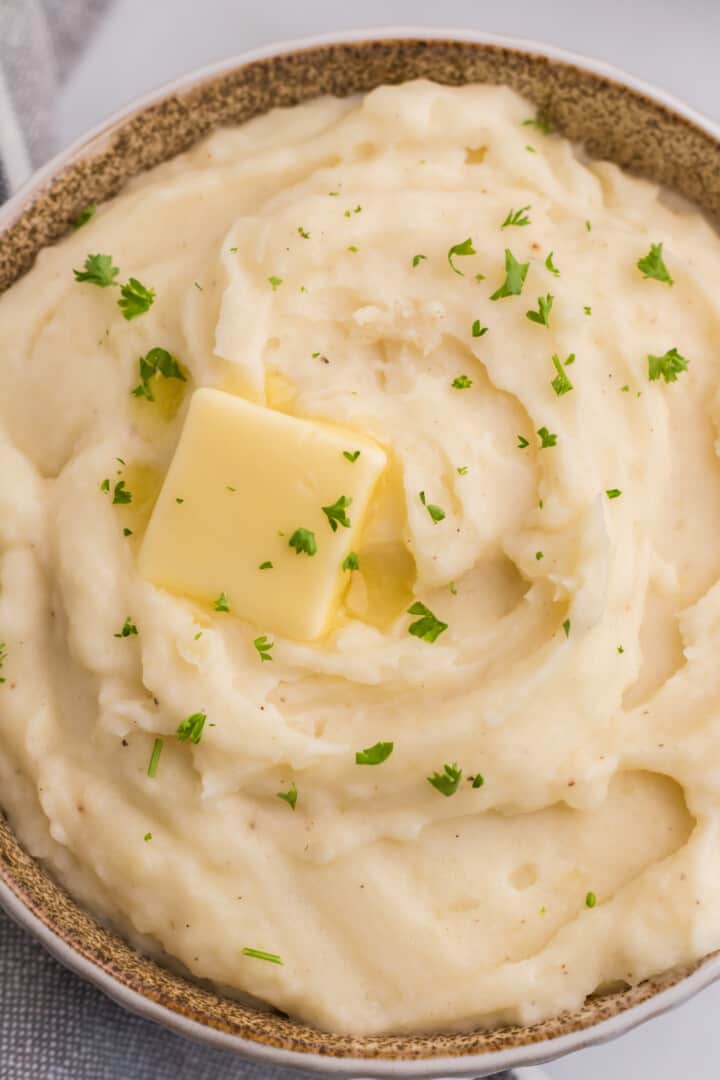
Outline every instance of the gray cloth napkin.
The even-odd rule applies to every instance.
[[[126,1012],[101,993],[66,970],[0,911],[0,1080],[239,1080],[285,1080],[310,1074],[250,1064],[227,1052],[197,1044]],[[54,152],[53,105],[57,92],[89,38],[110,0],[0,0],[0,203]],[[494,1080],[514,1080],[505,1072]]]

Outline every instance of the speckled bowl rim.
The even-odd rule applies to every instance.
[[[720,978],[720,954],[714,954],[686,968],[657,977],[647,997],[613,1015],[567,1033],[500,1050],[421,1058],[341,1057],[283,1049],[211,1027],[152,1000],[123,983],[75,949],[28,907],[0,875],[0,905],[15,922],[33,935],[56,959],[133,1013],[155,1021],[183,1035],[233,1052],[256,1062],[332,1074],[381,1077],[485,1076],[506,1070],[543,1063],[575,1051],[613,1039],[683,1003]],[[526,39],[465,30],[390,26],[372,29],[315,35],[265,46],[201,68],[161,86],[128,104],[76,141],[39,169],[0,210],[0,232],[10,228],[25,207],[71,163],[93,154],[128,119],[168,97],[258,61],[328,45],[351,45],[387,40],[410,40],[477,44],[535,56],[580,69],[640,95],[694,126],[720,147],[720,126],[668,94],[606,63],[565,50]]]

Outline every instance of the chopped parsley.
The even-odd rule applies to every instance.
[[[337,532],[338,524],[346,528],[350,527],[351,522],[346,513],[346,509],[352,504],[352,498],[342,495],[332,505],[320,507],[326,516],[331,528],[333,532]]]
[[[151,288],[147,288],[136,278],[130,277],[127,283],[121,286],[121,298],[117,301],[124,318],[129,321],[147,312],[153,304],[155,297],[155,291]]]
[[[466,240],[450,247],[447,254],[448,263],[453,271],[460,276],[464,276],[464,272],[457,268],[454,262],[454,257],[463,257],[477,254],[472,243],[472,240],[469,236]]]
[[[183,504],[185,500],[183,499],[185,498],[177,497],[176,496],[175,502],[178,504]]]
[[[661,356],[648,355],[648,373],[650,381],[655,381],[661,378],[667,383],[677,381],[678,374],[688,369],[688,362],[674,347]]]
[[[119,273],[119,268],[114,266],[112,256],[105,254],[91,254],[86,257],[83,270],[73,269],[76,282],[86,282],[94,284],[100,287],[106,287],[118,284],[115,279]]]
[[[586,231],[591,233],[592,229],[592,224],[590,220],[586,220],[585,223]]]
[[[529,263],[523,264],[516,260],[509,249],[505,249],[505,263],[506,277],[504,282],[489,298],[494,301],[507,297],[521,294],[529,267]]]
[[[553,354],[552,361],[557,373],[555,377],[551,381],[551,385],[558,396],[561,396],[569,392],[573,389],[573,385],[569,379],[565,370],[557,354]],[[570,356],[574,361],[574,354],[570,354],[566,363],[571,362]]]
[[[548,255],[545,261],[545,266],[553,275],[558,276],[560,275],[560,271],[555,266],[553,262],[553,257],[554,253],[552,250]]]
[[[425,493],[426,492],[422,491],[419,494],[419,498],[421,502],[426,508],[432,520],[436,524],[443,520],[446,516],[444,511],[438,506],[433,504],[427,503]]]
[[[148,842],[152,840],[152,834],[151,832],[147,832],[144,836],[144,838],[143,838],[145,842]]]
[[[457,467],[457,471],[458,475],[463,476],[467,474],[468,472],[469,467],[465,465],[466,466],[463,466]]]
[[[566,619],[562,624],[563,628],[566,638],[569,638],[570,634],[571,627],[571,623],[570,619]]]
[[[538,311],[531,310],[527,311],[526,316],[529,320],[549,328],[549,320],[554,298],[552,294],[548,294],[544,297],[538,297]]]
[[[114,488],[112,501],[113,505],[118,504],[128,504],[132,502],[132,493],[125,489],[125,481],[121,480],[116,483]],[[106,487],[104,490],[108,490]]]
[[[279,286],[283,283],[283,279],[274,275],[270,275],[267,279],[272,288],[273,291],[276,291]]]
[[[455,581],[450,581],[448,586],[450,592],[453,596],[457,595],[458,591]]]
[[[583,309],[586,316],[591,316],[592,314],[592,310],[591,306],[590,306],[585,305]]]
[[[89,204],[85,209],[84,208],[73,222],[73,228],[76,230],[89,222],[94,215],[97,208],[95,204]]]
[[[468,777],[468,779],[472,781],[472,785],[473,789],[478,789],[484,785],[484,778],[481,774],[477,774],[473,777]]]
[[[412,267],[415,268],[419,265],[421,261],[427,261],[427,256],[423,254],[416,254],[412,260]]]
[[[200,742],[207,717],[205,712],[200,711],[189,716],[181,722],[176,731],[176,735],[179,741],[190,741],[196,745]]]
[[[163,747],[163,740],[156,736],[148,765],[147,774],[151,779],[156,777],[160,757]]]
[[[265,561],[259,565],[259,569],[262,570],[270,569],[274,568],[272,561]]]
[[[350,552],[343,561],[342,566],[342,571],[355,571],[359,569],[359,558],[356,552]]]
[[[537,117],[527,119],[522,122],[522,126],[530,126],[534,127],[544,134],[549,135],[554,130],[550,121],[546,116],[538,115]]]
[[[444,764],[442,772],[435,771],[432,776],[427,778],[428,782],[438,791],[445,796],[448,797],[456,793],[460,784],[462,777],[462,769],[456,764]]]
[[[272,661],[274,658],[270,655],[275,643],[270,641],[266,635],[262,635],[254,639],[253,644],[260,657],[261,661]]]
[[[541,449],[544,448],[554,447],[557,443],[557,435],[551,432],[544,426],[537,430],[537,433],[541,440]]]
[[[479,319],[477,319],[473,322],[471,330],[472,337],[477,338],[482,336],[488,332],[489,327],[483,327]]]
[[[110,483],[109,478],[105,478],[102,482],[100,486],[100,490],[104,492],[109,492],[110,487]]]
[[[621,490],[616,488],[606,489],[606,496],[610,499],[615,499],[621,496],[622,492]]]
[[[472,387],[472,379],[464,373],[454,379],[451,384],[452,388],[459,389],[468,389]]]
[[[362,451],[358,450],[350,451],[346,450],[342,452],[344,457],[350,462],[353,463],[357,460]]]
[[[544,557],[544,553],[541,551],[536,551],[535,553],[535,557],[536,561],[541,561]]]
[[[0,643],[0,670],[2,670],[4,663],[7,658],[7,648],[5,643]],[[4,683],[6,680],[4,676],[0,676],[0,684]]]
[[[449,626],[440,620],[420,601],[415,601],[407,611],[412,615],[420,615],[419,619],[409,625],[409,633],[425,641],[433,643]]]
[[[310,233],[301,226],[297,226],[297,232],[302,238],[306,239],[310,239]]]
[[[623,654],[625,650],[622,644],[621,644],[617,646],[617,650],[618,654]]]
[[[526,213],[532,208],[528,205],[517,210],[511,209],[508,213],[501,227],[502,229],[513,226],[526,226],[532,223]]]
[[[372,746],[361,751],[356,752],[355,761],[357,765],[368,765],[372,766],[380,764],[387,760],[393,752],[394,746],[394,742],[378,742]]]
[[[242,948],[242,955],[280,965],[284,963],[281,957],[278,955],[248,947]]]
[[[313,532],[304,528],[299,528],[294,531],[289,540],[289,546],[295,549],[297,556],[304,552],[309,556],[314,556],[317,551],[317,547],[315,535]]]
[[[663,258],[663,243],[651,244],[650,250],[647,255],[639,259],[636,265],[645,279],[651,278],[671,286],[675,283],[668,270]]]
[[[356,245],[349,245],[347,249],[349,252],[353,253],[357,253],[359,249]]]
[[[597,902],[597,898],[595,892],[588,892],[585,899],[585,903],[586,907],[591,909],[595,907]]]
[[[166,378],[172,378],[187,382],[178,362],[168,351],[163,348],[156,347],[150,350],[144,357],[140,357],[138,362],[140,382],[132,391],[133,396],[144,398],[151,402],[155,400],[150,384],[150,380],[157,375],[161,375]]]
[[[298,795],[296,784],[292,780],[289,790],[286,792],[277,792],[276,797],[286,802],[290,807],[292,811],[295,811],[297,803]]]
[[[221,592],[220,596],[213,602],[213,607],[216,612],[229,613],[230,611],[229,601],[224,592]]]
[[[130,636],[138,635],[138,631],[137,627],[133,622],[130,616],[128,616],[121,630],[113,635],[115,638],[126,638]]]
[[[126,538],[134,534],[133,533],[132,530],[124,526],[123,530],[123,534]]]
[[[518,433],[517,439],[518,437],[518,447],[516,448],[523,449],[529,447],[529,442],[526,438],[519,434]]]

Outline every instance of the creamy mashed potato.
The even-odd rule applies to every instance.
[[[720,947],[720,470],[717,457],[720,241],[700,215],[667,207],[654,187],[604,163],[581,163],[569,142],[530,123],[530,106],[507,89],[414,83],[346,101],[320,100],[214,134],[189,153],[138,178],[83,226],[51,250],[0,301],[0,787],[2,803],[22,840],[85,904],[174,957],[197,976],[245,991],[326,1030],[366,1033],[465,1028],[500,1021],[531,1022],[573,1006],[603,983],[637,980]],[[390,457],[329,633],[313,643],[273,635],[269,663],[254,643],[267,628],[153,586],[138,573],[138,553],[152,506],[172,457],[193,390],[216,387],[299,417],[340,424],[374,439]],[[118,307],[119,292],[72,276],[93,253],[109,253],[123,283],[132,276],[156,292],[152,306],[129,321]],[[138,359],[165,349],[185,376],[147,376],[154,401],[142,395]],[[445,629],[420,636],[408,608],[419,601]],[[379,743],[394,744],[381,764],[358,766],[355,754]],[[196,713],[206,718],[197,742],[175,734]]]

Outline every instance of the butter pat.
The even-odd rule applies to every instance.
[[[373,441],[353,431],[315,421],[295,418],[218,390],[203,388],[194,393],[180,440],[147,529],[138,562],[141,574],[159,587],[212,604],[224,592],[232,614],[252,623],[259,629],[309,641],[325,632],[350,574],[342,569],[343,558],[356,546],[373,489],[386,464],[386,453]],[[297,529],[309,530],[315,536],[316,554],[298,553],[289,543]],[[352,500],[345,510],[349,527],[335,521],[335,531],[322,508],[335,505],[342,496]],[[361,451],[352,462],[343,453]],[[272,568],[259,569],[270,561]]]

